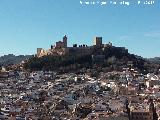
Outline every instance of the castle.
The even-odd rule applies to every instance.
[[[73,44],[73,47],[68,47],[67,45],[67,41],[68,39],[66,35],[62,38],[64,39],[61,41],[56,42],[56,45],[51,45],[51,48],[47,50],[45,50],[42,48],[37,48],[37,57],[41,57],[49,55],[56,56],[71,55],[85,55],[93,53],[94,50],[95,52],[96,50],[97,54],[101,54],[101,51],[105,49],[107,47],[111,46],[113,45],[109,42],[108,44],[102,44],[102,37],[95,37],[93,42],[93,46],[88,46],[84,44],[82,45]]]

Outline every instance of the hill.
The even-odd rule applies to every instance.
[[[156,57],[152,58],[146,59],[153,63],[155,63],[160,64],[160,57]]]
[[[6,66],[14,64],[18,64],[22,62],[22,61],[32,57],[32,55],[22,55],[16,56],[12,54],[8,54],[10,55],[5,55],[0,57],[0,66]]]
[[[139,56],[132,54],[128,53],[128,50],[121,47],[117,47],[113,46],[112,47],[108,47],[102,50],[98,48],[94,49],[92,53],[91,54],[83,55],[79,55],[73,54],[75,55],[56,56],[44,56],[39,58],[37,57],[30,58],[27,63],[24,64],[25,69],[33,70],[54,70],[68,72],[74,70],[72,71],[76,71],[83,68],[87,68],[91,69],[97,67],[105,68],[109,71],[116,70],[121,71],[124,69],[122,68],[130,67],[134,68],[138,71],[142,72],[143,73],[153,72],[155,73],[159,72],[160,64],[151,62]],[[94,59],[97,58],[99,59]]]

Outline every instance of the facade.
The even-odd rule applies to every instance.
[[[56,48],[64,48],[64,43],[62,41],[58,41],[57,43],[56,41]]]
[[[87,46],[83,47],[68,47],[69,53],[69,55],[81,55],[79,56],[90,54],[92,52],[92,48],[90,47],[85,47]]]
[[[56,48],[66,48],[67,46],[67,37],[66,34],[63,38],[63,41],[60,41],[56,42]]]
[[[94,43],[94,45],[93,46],[81,45],[74,44],[73,47],[68,47],[67,45],[67,41],[68,39],[66,35],[62,38],[64,39],[55,43],[57,44],[53,45],[51,45],[51,48],[47,50],[45,50],[42,48],[37,48],[37,52],[36,56],[38,57],[42,57],[48,55],[58,56],[65,55],[82,55],[80,56],[85,55],[92,54],[92,53],[96,54],[96,57],[101,57],[100,58],[101,59],[99,60],[104,60],[104,55],[102,55],[103,48],[104,49],[106,49],[106,47],[112,46],[111,43],[107,44],[102,44],[102,37],[95,37],[93,41]],[[97,58],[98,60],[99,58]]]
[[[160,85],[160,81],[158,80],[150,80],[146,81],[146,84],[147,88],[152,87],[154,87],[156,85]]]
[[[37,55],[40,55],[42,51],[42,48],[37,48]]]
[[[153,99],[149,99],[148,101],[149,103],[149,107],[147,104],[146,108],[142,108],[141,106],[134,106],[130,107],[130,114],[129,117],[130,115],[130,120],[158,120],[158,116],[156,112],[156,109],[153,102]]]
[[[131,111],[131,120],[153,120],[153,113],[149,111],[145,111],[141,110],[143,111],[139,110],[133,110],[135,111]]]
[[[62,38],[64,39],[61,41],[56,42],[56,45],[51,45],[51,49],[47,50],[45,50],[41,48],[37,48],[37,57],[40,57],[48,55],[58,56],[63,55],[83,55],[90,54],[92,50],[91,51],[91,47],[89,47],[86,45],[79,45],[79,47],[77,47],[77,45],[73,47],[67,47],[67,39],[68,39],[66,35]]]
[[[104,62],[105,60],[105,55],[92,55],[92,58],[93,62]]]
[[[40,57],[47,55],[47,51],[41,48],[37,48],[37,56]]]
[[[56,56],[64,55],[68,54],[68,50],[69,51],[67,47],[67,38],[66,34],[63,38],[63,40],[61,41],[56,42],[56,45],[51,45],[51,49],[45,50],[42,48],[37,48],[37,57],[42,57],[47,55],[51,55]]]

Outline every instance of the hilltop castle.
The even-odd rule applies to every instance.
[[[82,45],[73,44],[73,47],[68,47],[67,45],[67,41],[68,39],[66,35],[62,38],[64,39],[61,41],[56,42],[56,45],[51,45],[51,48],[47,50],[45,50],[42,48],[37,48],[37,57],[40,57],[50,55],[56,56],[69,55],[85,55],[93,53],[95,51],[98,53],[96,54],[101,54],[101,51],[105,49],[105,48],[110,46],[111,48],[112,44],[110,42],[107,44],[102,44],[102,37],[95,37],[93,42],[93,46],[88,46],[84,44]]]

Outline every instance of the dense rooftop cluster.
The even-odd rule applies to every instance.
[[[51,45],[51,49],[46,51],[41,48],[37,48],[37,55],[27,60],[25,60],[19,64],[15,64],[7,66],[1,66],[0,77],[0,119],[5,120],[79,120],[160,120],[160,64],[152,63],[141,57],[128,53],[128,50],[123,47],[115,47],[110,43],[106,44],[102,44],[102,37],[95,37],[93,46],[80,45],[74,44],[73,47],[67,47],[67,37],[63,36],[63,41],[56,42],[56,46]]]
[[[1,96],[0,101],[1,112],[0,119],[32,120],[74,120],[92,120],[96,119],[113,120],[133,120],[137,119],[146,120],[157,120],[160,114],[159,110],[160,110],[159,98],[160,94],[159,89],[160,82],[159,79],[159,75],[155,75],[150,73],[144,75],[132,68],[124,68],[121,72],[119,71],[105,72],[105,70],[101,70],[98,75],[94,78],[95,70],[87,69],[83,69],[84,73],[75,73],[73,72],[61,74],[51,71],[36,71],[32,72],[22,71],[7,71],[3,68],[0,75],[1,79],[0,86],[0,91]]]

